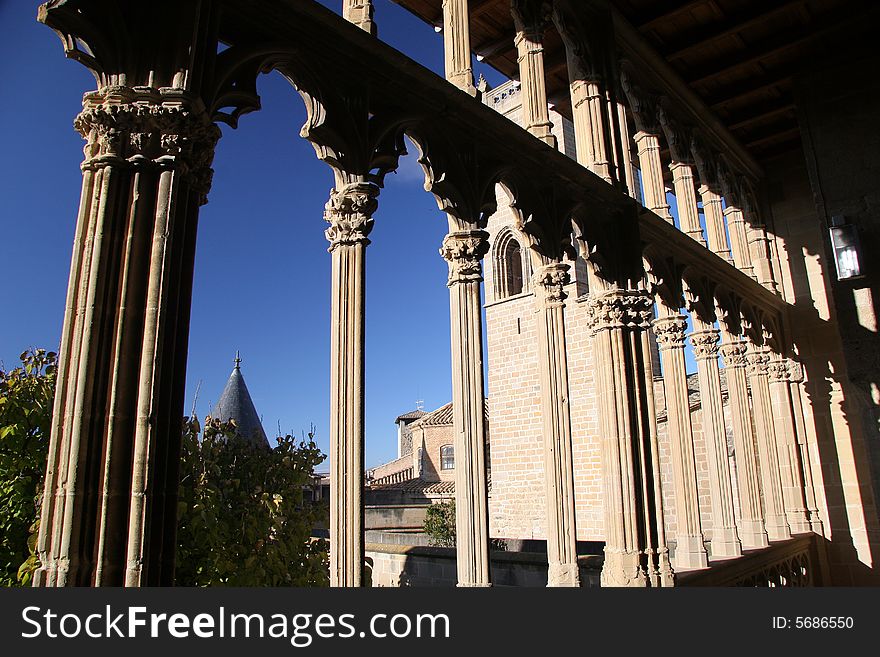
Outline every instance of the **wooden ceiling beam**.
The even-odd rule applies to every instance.
[[[766,75],[756,79],[751,78],[744,82],[734,86],[729,87],[714,95],[705,99],[710,108],[717,111],[733,103],[744,100],[754,95],[776,89],[790,83],[792,75],[788,72],[778,74]]]
[[[713,0],[690,0],[682,4],[681,0],[669,0],[664,2],[654,10],[650,16],[636,26],[637,30],[643,33],[651,31],[665,21],[703,5],[710,5],[714,7],[716,11],[719,11],[717,6]]]
[[[689,31],[687,35],[678,40],[676,45],[671,46],[666,52],[666,58],[670,61],[674,61],[684,58],[706,46],[760,24],[771,18],[801,7],[806,4],[806,0],[774,0],[749,11],[733,17],[708,32],[705,25]]]
[[[732,132],[766,120],[795,109],[795,104],[791,98],[786,98],[782,103],[778,102],[758,108],[754,108],[737,116],[730,117],[725,123]]]

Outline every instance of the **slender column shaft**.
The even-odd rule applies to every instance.
[[[695,317],[695,330],[690,336],[697,365],[701,404],[703,431],[708,455],[711,504],[713,525],[711,531],[711,551],[713,557],[732,557],[741,555],[741,545],[736,528],[734,500],[728,455],[728,445],[723,412],[720,373],[718,359],[720,332]]]
[[[638,395],[635,399],[637,405],[635,411],[638,417],[647,416],[647,440],[640,443],[639,462],[641,479],[649,489],[650,495],[646,495],[648,505],[643,520],[643,529],[646,542],[645,550],[648,566],[648,580],[651,587],[666,587],[674,585],[674,574],[670,561],[666,533],[661,480],[659,473],[660,453],[657,423],[657,405],[653,382],[655,373],[654,352],[655,338],[650,330],[642,330],[632,337],[633,353],[643,355],[633,364],[634,380],[641,376],[646,383],[644,399]],[[651,500],[653,500],[654,516],[649,515]],[[640,342],[640,349],[635,343]]]
[[[758,460],[748,394],[746,350],[746,342],[737,338],[722,330],[723,343],[719,349],[725,362],[725,375],[727,383],[730,413],[733,433],[736,469],[737,473],[736,479],[740,503],[739,535],[744,548],[760,548],[768,545],[768,537],[765,527],[760,485]]]
[[[602,579],[602,586],[672,586],[673,577],[662,529],[657,523],[662,517],[662,503],[657,494],[659,490],[659,474],[656,461],[658,449],[651,433],[651,417],[647,409],[650,367],[644,362],[650,356],[643,350],[647,343],[644,339],[653,314],[651,300],[644,291],[610,290],[592,294],[590,302],[590,313],[594,339],[594,356],[598,375],[602,434],[602,461],[605,496],[605,517],[606,543]]]
[[[764,225],[756,223],[747,223],[746,228],[747,237],[751,253],[751,257],[754,267],[754,272],[759,283],[775,294],[778,290],[777,281],[771,261],[769,239]]]
[[[820,535],[824,535],[824,528],[819,512],[815,493],[807,430],[803,407],[803,400],[801,386],[804,380],[802,366],[797,361],[789,360],[789,384],[792,398],[798,447],[800,455],[804,480],[804,489],[808,518],[812,531]]]
[[[783,499],[786,519],[793,533],[803,533],[811,531],[807,513],[804,486],[804,480],[797,438],[792,398],[789,384],[790,372],[789,362],[776,354],[771,360],[769,366],[769,386],[772,404],[777,451],[779,457]]]
[[[690,165],[679,162],[673,162],[669,167],[673,177],[673,185],[678,207],[680,229],[701,244],[706,245],[699,219],[698,206],[696,196],[693,169]]]
[[[373,35],[377,35],[377,28],[373,19],[374,11],[372,0],[343,0],[343,17],[350,22],[356,25],[367,32]]]
[[[177,481],[184,381],[180,369],[185,368],[197,214],[210,184],[210,164],[219,132],[194,98],[177,90],[159,93],[152,89],[117,86],[86,94],[75,128],[88,140],[83,167],[83,189],[69,283],[47,475],[37,549],[42,564],[34,579],[37,586],[91,585],[170,585],[173,581],[176,512]]]
[[[730,246],[734,265],[739,269],[750,276],[755,277],[753,266],[746,234],[745,221],[741,210],[733,206],[730,206],[724,209],[723,214],[726,219],[730,236]]]
[[[471,56],[469,28],[468,0],[443,0],[443,5],[445,69],[446,79],[472,96],[476,96],[476,89],[474,83]]]
[[[662,165],[660,154],[659,139],[658,135],[640,131],[634,137],[637,146],[645,197],[644,201],[645,207],[653,211],[670,223],[674,222],[666,200],[666,195],[662,172]]]
[[[364,397],[365,251],[373,224],[372,216],[377,207],[378,188],[370,183],[354,182],[332,191],[323,216],[329,225],[325,233],[330,245],[332,277],[331,290],[331,329],[330,464],[331,470],[330,585],[337,587],[358,587],[362,585],[364,557],[363,511]]]
[[[488,251],[487,232],[475,230],[449,233],[445,238],[440,252],[449,264],[452,370],[454,449],[455,455],[456,543],[458,586],[467,587],[491,586],[490,572],[488,524],[488,499],[485,460],[486,435],[484,413],[484,390],[480,285],[482,278],[481,260]]]
[[[663,372],[663,381],[667,410],[667,422],[669,441],[671,446],[677,525],[675,564],[678,569],[689,568],[705,568],[708,563],[701,523],[692,427],[689,404],[684,349],[687,320],[674,309],[665,306],[662,301],[658,301],[659,317],[654,323],[654,332],[658,341]]]
[[[637,200],[641,200],[631,155],[627,113],[625,105],[621,102],[616,103],[622,146],[622,152],[619,158],[622,165],[627,191],[630,196]]]
[[[528,131],[555,149],[557,145],[556,138],[551,132],[553,125],[549,117],[549,113],[545,80],[545,72],[543,48],[543,31],[540,27],[518,25],[515,45],[517,49],[523,104],[523,123]]]
[[[548,586],[580,586],[577,559],[576,530],[571,425],[569,406],[569,393],[565,335],[564,286],[570,281],[567,264],[557,262],[546,265],[536,272],[534,279],[539,316],[538,325],[542,395],[542,409],[545,463],[545,484],[547,511]]]
[[[707,238],[709,249],[729,262],[732,260],[724,225],[721,196],[703,184],[698,191],[701,197],[703,205]]]
[[[750,344],[747,356],[748,364],[748,376],[751,389],[760,469],[761,488],[763,496],[766,529],[771,540],[783,540],[791,537],[791,531],[785,515],[780,474],[779,470],[780,466],[777,450],[773,413],[768,380],[768,366],[769,358],[764,348]]]
[[[571,83],[571,92],[577,156],[578,162],[589,169],[609,183],[613,183],[606,147],[605,127],[603,123],[601,107],[602,97],[598,83],[584,80],[576,80]]]

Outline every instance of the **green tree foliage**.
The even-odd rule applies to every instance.
[[[324,519],[328,509],[313,504],[302,490],[311,482],[314,468],[326,458],[312,440],[298,442],[289,435],[278,439],[278,446],[271,450],[246,441],[238,435],[233,422],[223,423],[208,417],[202,441],[198,439],[198,421],[190,420],[185,424],[181,464],[176,582],[180,586],[327,586],[329,576],[328,547],[326,541],[310,539],[313,527]]]
[[[423,527],[424,532],[428,535],[433,545],[444,547],[454,547],[456,542],[455,511],[455,503],[453,499],[434,504],[428,507]]]
[[[24,352],[20,355],[21,365],[9,371],[0,370],[0,586],[12,586],[29,584],[29,573],[34,569],[21,565],[27,561],[33,561],[32,552],[50,438],[57,358],[55,353],[38,349]],[[18,580],[20,566],[23,582]]]
[[[177,585],[292,586],[327,585],[329,572],[327,541],[310,539],[312,528],[326,518],[327,508],[312,504],[302,491],[311,481],[314,467],[325,459],[311,439],[299,443],[290,436],[279,438],[276,449],[257,447],[239,437],[234,424],[208,419],[200,442],[198,422],[185,420],[181,466],[177,567]],[[21,366],[6,372],[0,367],[0,586],[28,585],[39,563],[34,550],[51,429],[57,354],[43,350],[31,350],[21,354]]]

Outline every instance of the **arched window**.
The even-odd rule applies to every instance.
[[[513,296],[523,292],[523,273],[521,249],[517,240],[511,239],[506,246],[503,258],[506,265],[505,284],[507,296]]]
[[[440,470],[449,470],[454,469],[454,445],[445,445],[440,447]]]
[[[504,229],[496,240],[494,263],[494,274],[496,299],[502,299],[520,294],[527,291],[527,281],[528,273],[525,268],[524,254],[520,244],[509,229]]]

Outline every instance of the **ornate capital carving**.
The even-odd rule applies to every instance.
[[[563,288],[571,282],[569,273],[570,265],[563,263],[557,262],[542,266],[533,276],[533,282],[535,289],[541,292],[545,300],[550,303],[562,303],[567,296]]]
[[[82,112],[75,118],[74,127],[87,141],[84,151],[83,169],[93,169],[111,165],[119,166],[171,168],[182,174],[187,182],[201,194],[204,203],[211,184],[213,171],[210,167],[221,131],[212,123],[201,101],[182,89],[141,87],[107,86],[84,96]]]
[[[330,225],[325,231],[325,236],[330,243],[329,252],[341,245],[369,244],[368,236],[373,227],[373,214],[378,206],[379,189],[375,184],[366,182],[348,184],[340,190],[331,190],[329,199],[325,206],[324,218]]]
[[[716,359],[719,353],[720,332],[716,329],[708,329],[694,332],[690,336],[695,358],[698,360],[712,360]]]
[[[482,230],[453,232],[445,236],[439,253],[448,261],[449,270],[448,285],[451,286],[458,283],[477,282],[482,281],[482,275],[481,260],[489,250],[488,233]]]
[[[674,315],[657,319],[653,323],[653,328],[660,350],[673,349],[683,349],[686,337],[686,330],[688,325],[686,317],[681,315]]]
[[[748,352],[747,355],[748,371],[750,375],[761,376],[766,376],[769,372],[769,364],[770,360],[768,355],[760,347],[757,350]]]
[[[804,382],[804,370],[802,364],[792,359],[787,359],[787,363],[789,368],[789,381],[793,383],[799,384]]]
[[[738,368],[743,368],[747,366],[747,347],[745,341],[739,340],[722,344],[719,349],[727,367]]]
[[[788,359],[770,360],[768,367],[768,373],[771,382],[787,382],[791,380],[791,372]]]
[[[589,323],[591,328],[594,333],[604,330],[631,328],[632,329],[646,329],[650,327],[653,319],[653,303],[646,291],[616,290],[591,296],[588,303]]]

